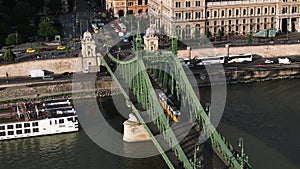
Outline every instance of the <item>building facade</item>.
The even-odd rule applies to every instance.
[[[86,31],[83,35],[83,37],[81,40],[82,50],[81,48],[82,56],[82,71],[86,73],[91,72],[99,72],[100,70],[101,61],[100,58],[99,54],[96,53],[96,44],[94,39],[93,41],[92,35],[90,32]]]
[[[148,3],[148,0],[107,0],[107,10],[112,10],[115,17],[122,17],[127,15],[128,14],[132,14],[147,13],[148,11],[147,7]]]
[[[300,16],[300,0],[266,0],[218,1],[211,2],[206,0],[150,0],[148,7],[150,18],[150,25],[160,31],[169,35],[171,34],[172,24],[175,24],[178,36],[182,39],[189,39],[197,37],[201,34],[205,34],[206,30],[210,32],[212,36],[217,36],[219,31],[220,32],[225,35],[240,34],[252,34],[264,29],[274,28],[278,31],[300,32],[300,24],[299,20]]]

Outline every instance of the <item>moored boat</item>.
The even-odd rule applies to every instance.
[[[4,140],[37,136],[48,135],[63,133],[71,132],[75,132],[79,130],[78,116],[71,103],[68,99],[61,99],[59,100],[51,100],[43,102],[19,102],[15,104],[0,108],[0,140]]]

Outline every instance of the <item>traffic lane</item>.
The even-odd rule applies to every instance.
[[[42,79],[44,78],[40,77],[36,78],[32,78],[28,75],[29,76],[17,77],[12,77],[4,78],[0,78],[0,85],[6,84],[10,84],[25,83],[36,82],[40,82],[47,81]],[[54,74],[53,76],[54,78],[55,79],[50,81],[65,80],[71,80],[72,78],[72,76],[65,76],[62,74]]]

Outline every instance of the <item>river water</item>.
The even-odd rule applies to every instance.
[[[254,168],[261,169],[295,169],[300,168],[300,137],[299,133],[300,111],[300,81],[296,79],[294,80],[285,80],[233,85],[228,86],[226,105],[222,120],[218,128],[225,137],[235,146],[237,146],[237,138],[241,136],[244,138],[245,149],[250,161]],[[165,169],[167,167],[160,155],[147,158],[126,158],[115,155],[101,148],[90,139],[82,129],[81,131],[74,133],[6,141],[0,141],[0,158],[1,168],[26,168],[30,169],[39,168],[49,168],[62,169],[71,168],[75,169],[79,168],[122,169]],[[118,114],[117,110],[111,106],[112,102],[111,98],[105,98],[100,100],[99,104],[102,108],[109,124],[118,131],[122,133],[122,123],[125,119]],[[209,88],[200,88],[202,101],[209,100]],[[124,147],[128,144],[124,143]]]

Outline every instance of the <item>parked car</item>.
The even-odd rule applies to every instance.
[[[57,50],[65,50],[67,48],[64,46],[59,46],[58,45]]]
[[[288,58],[278,58],[278,63],[281,64],[291,64],[291,60]]]
[[[266,64],[270,64],[275,63],[273,62],[275,61],[271,60],[268,59],[263,62]]]
[[[34,49],[28,48],[26,51],[26,53],[33,53],[37,51]]]

